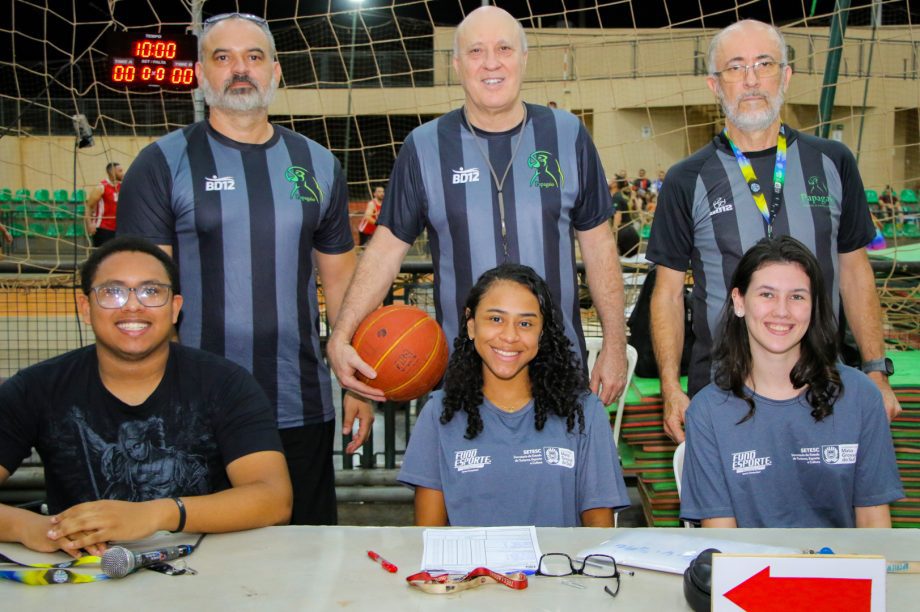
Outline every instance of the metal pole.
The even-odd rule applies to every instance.
[[[837,0],[830,28],[828,51],[823,82],[818,111],[818,124],[814,133],[819,137],[828,138],[832,117],[836,88],[839,72],[839,67],[842,51],[843,40],[849,14],[850,0]]]
[[[346,122],[344,150],[343,173],[347,184],[348,180],[348,166],[352,117],[352,84],[354,68],[356,32],[358,13],[361,8],[356,8],[353,16],[352,25],[352,31],[348,72],[347,76],[347,99]]]
[[[190,30],[200,40],[202,27],[202,10],[205,0],[193,0],[191,7],[191,17]],[[199,122],[205,120],[205,105],[203,93],[200,86],[192,93],[193,98],[194,118],[195,122]]]
[[[861,116],[856,151],[856,161],[859,162],[861,151],[862,138],[866,115],[868,92],[871,74],[871,67],[874,48],[876,43],[877,29],[881,22],[881,5],[879,0],[873,0],[872,21],[872,36],[870,41],[870,45],[867,65]]]

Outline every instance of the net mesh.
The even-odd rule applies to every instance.
[[[404,137],[416,126],[462,104],[463,93],[450,67],[453,27],[480,2],[445,0],[286,3],[207,0],[110,1],[85,4],[74,0],[15,0],[0,10],[0,221],[10,230],[14,241],[2,244],[3,285],[0,294],[1,377],[46,356],[88,341],[72,307],[73,268],[86,257],[88,243],[82,221],[86,197],[104,176],[105,163],[116,160],[128,168],[139,150],[155,139],[195,120],[192,94],[164,91],[128,92],[108,84],[111,32],[183,32],[198,9],[204,17],[233,10],[266,15],[276,39],[283,76],[282,89],[271,109],[272,120],[307,135],[333,151],[346,167],[355,225],[374,186],[385,184]],[[785,32],[795,73],[783,116],[795,129],[813,131],[828,51],[832,2],[751,1],[674,3],[661,0],[520,0],[501,4],[527,27],[530,50],[523,96],[531,103],[553,103],[580,116],[591,132],[609,176],[623,168],[633,179],[643,167],[651,179],[707,142],[722,127],[722,115],[705,84],[707,46],[714,30],[745,16],[775,22]],[[876,267],[891,347],[918,348],[917,255],[900,251],[920,238],[916,192],[920,184],[920,38],[916,1],[857,2],[849,13],[830,132],[856,153],[880,230],[896,253]],[[96,135],[93,148],[76,149],[72,115],[85,114]],[[626,269],[627,295],[631,304],[644,277],[642,265]],[[652,213],[642,210],[636,226],[644,246]],[[878,200],[888,186],[900,198],[897,207]],[[592,311],[583,311],[589,335],[600,332]],[[419,260],[428,257],[424,241],[410,253]],[[413,300],[430,305],[430,292],[416,291]]]

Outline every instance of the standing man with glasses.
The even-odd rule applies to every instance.
[[[360,262],[329,343],[329,358],[342,384],[375,400],[383,400],[382,392],[355,379],[356,370],[373,377],[373,369],[361,360],[349,342],[360,321],[383,300],[414,240],[427,228],[435,274],[435,303],[438,319],[450,340],[458,335],[465,299],[480,274],[503,263],[520,263],[532,267],[547,281],[564,322],[566,335],[582,358],[587,354],[581,325],[575,255],[575,238],[579,243],[591,296],[603,329],[604,338],[589,384],[606,406],[613,402],[624,388],[626,371],[623,283],[615,242],[607,221],[614,212],[600,160],[584,125],[572,113],[522,102],[521,90],[527,57],[527,41],[522,27],[509,13],[492,5],[474,9],[455,30],[453,64],[465,93],[464,106],[414,130],[401,148],[390,181],[375,235]]]
[[[208,18],[199,36],[199,58],[195,73],[210,110],[208,119],[169,134],[142,151],[124,179],[118,222],[119,233],[143,235],[177,258],[186,293],[184,315],[179,334],[182,343],[228,357],[253,373],[273,404],[294,488],[293,524],[335,524],[337,519],[332,457],[335,421],[330,375],[321,353],[316,268],[322,283],[328,321],[333,324],[356,261],[348,214],[346,180],[337,159],[322,145],[268,121],[268,109],[282,76],[274,41],[265,19],[250,14],[230,13]],[[369,403],[349,394],[345,399],[343,433],[350,433],[356,415],[360,415],[360,429],[345,450],[352,453],[366,438],[374,416]]]
[[[49,516],[0,504],[0,542],[18,542],[35,551],[100,554],[111,540],[139,540],[161,530],[204,532],[238,531],[288,522],[293,494],[269,399],[247,371],[224,358],[169,342],[183,302],[176,265],[159,247],[138,238],[115,238],[93,252],[81,268],[81,291],[76,297],[82,320],[92,327],[97,342],[24,369],[0,386],[0,484],[8,478],[35,447],[43,460]]]
[[[726,127],[709,144],[672,168],[668,174],[659,198],[646,257],[659,265],[651,307],[651,326],[664,403],[665,430],[674,441],[682,441],[684,415],[690,400],[680,387],[679,376],[684,326],[684,277],[689,264],[694,280],[692,296],[694,335],[688,389],[691,396],[711,381],[710,355],[719,317],[726,302],[729,281],[742,254],[764,236],[791,235],[810,247],[818,257],[837,313],[841,303],[860,350],[863,367],[880,389],[890,420],[901,411],[887,378],[893,371],[890,360],[885,359],[881,309],[865,247],[875,236],[860,175],[853,155],[843,144],[801,133],[784,124],[779,115],[792,75],[784,39],[776,27],[748,19],[724,28],[710,44],[708,85],[724,110]],[[769,332],[781,335],[785,330],[783,317],[778,317]]]

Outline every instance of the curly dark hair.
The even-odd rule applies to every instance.
[[[466,301],[464,322],[474,319],[480,300],[494,283],[502,281],[516,282],[531,291],[537,299],[543,320],[543,328],[536,357],[528,364],[531,390],[535,405],[535,428],[541,431],[550,413],[565,419],[568,431],[572,431],[577,420],[580,432],[584,431],[584,417],[581,399],[588,391],[588,380],[580,360],[573,351],[571,343],[564,333],[561,316],[555,307],[548,285],[531,267],[517,264],[503,264],[484,273],[472,288]],[[479,407],[483,401],[483,369],[482,360],[467,332],[467,326],[462,324],[454,344],[454,351],[449,363],[444,384],[444,408],[439,422],[447,424],[457,412],[464,411],[467,417],[466,439],[473,439],[484,429]]]
[[[794,263],[800,266],[809,278],[812,301],[810,324],[800,343],[800,357],[790,373],[790,380],[796,389],[807,385],[806,399],[812,407],[811,415],[817,422],[833,413],[833,403],[843,395],[843,384],[836,366],[838,355],[835,318],[817,259],[805,245],[789,235],[776,238],[764,238],[742,256],[732,278],[731,285],[743,295],[747,292],[754,272],[771,263]],[[732,299],[729,295],[721,315],[720,334],[712,355],[715,366],[714,380],[717,386],[744,400],[750,407],[749,413],[737,423],[739,424],[753,417],[756,409],[752,396],[745,392],[745,383],[752,371],[752,357],[745,319],[734,315]]]

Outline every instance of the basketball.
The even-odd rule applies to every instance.
[[[387,399],[393,401],[406,401],[418,398],[434,388],[443,376],[448,363],[448,347],[445,335],[438,323],[422,310],[415,307],[404,305],[391,305],[382,307],[369,314],[358,327],[352,339],[352,344],[361,358],[375,369],[378,378],[368,379],[358,372],[359,380],[383,391]]]

